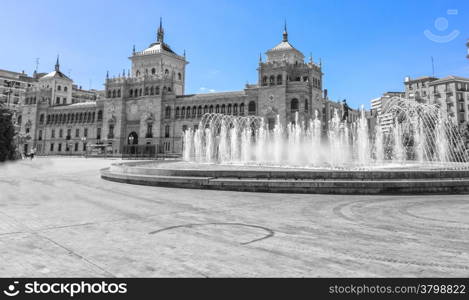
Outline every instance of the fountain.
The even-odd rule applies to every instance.
[[[393,122],[385,127],[378,123],[374,128],[370,128],[363,106],[359,118],[354,122],[343,121],[336,109],[329,123],[324,124],[319,117],[319,112],[315,111],[312,119],[304,119],[296,112],[293,122],[282,124],[278,115],[272,130],[261,116],[238,116],[210,113],[203,115],[197,129],[186,129],[183,138],[183,161],[166,163],[130,163],[139,168],[129,168],[129,163],[113,165],[109,170],[103,171],[102,178],[124,182],[194,188],[224,189],[251,191],[310,193],[453,193],[469,192],[469,162],[468,153],[454,120],[443,115],[437,106],[400,98],[392,98],[382,108],[384,113],[392,116]],[[138,177],[139,172],[144,172],[145,176],[155,176],[150,180],[144,177]]]
[[[184,133],[184,159],[191,162],[220,164],[312,168],[347,169],[370,169],[390,165],[394,167],[411,165],[423,167],[464,164],[468,161],[467,152],[453,120],[443,117],[436,106],[397,98],[390,101],[384,109],[386,113],[392,113],[394,121],[385,133],[380,125],[376,127],[374,132],[370,131],[363,107],[359,119],[352,123],[342,121],[336,109],[325,132],[322,131],[322,123],[316,110],[314,119],[301,121],[297,112],[294,121],[283,127],[278,120],[273,130],[269,130],[261,117],[253,116],[237,116],[218,114],[206,114],[202,117],[198,129],[194,131],[190,129]],[[205,157],[197,154],[205,152]]]

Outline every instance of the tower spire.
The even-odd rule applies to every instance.
[[[287,24],[286,19],[285,20],[284,25],[283,38],[283,42],[287,42],[288,40]]]
[[[164,32],[162,24],[162,17],[160,17],[160,22],[159,27],[157,33],[157,42],[163,43],[164,37]]]
[[[59,71],[60,70],[59,55],[57,55],[57,58],[55,66],[55,71]]]

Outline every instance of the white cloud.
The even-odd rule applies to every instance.
[[[217,91],[215,89],[211,89],[204,87],[200,87],[199,90],[200,92],[205,93],[212,93]]]

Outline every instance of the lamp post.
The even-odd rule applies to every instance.
[[[466,56],[469,60],[469,38],[466,44],[467,48],[467,56]]]
[[[82,144],[83,142],[84,154],[85,158],[87,158],[87,146],[86,144],[87,138],[88,137],[84,136],[81,138]]]
[[[8,97],[7,100],[7,107],[10,108],[10,103],[11,95],[13,91],[12,92],[13,81],[9,80],[5,80],[5,84],[6,83],[8,88],[9,88],[7,92]]]
[[[132,155],[134,151],[133,140],[134,140],[134,136],[130,135],[128,138],[130,147],[131,151],[130,149],[130,154]]]

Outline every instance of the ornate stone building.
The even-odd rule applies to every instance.
[[[30,101],[25,101],[24,122],[29,122],[22,127],[31,134],[30,147],[37,147],[39,153],[50,154],[64,153],[81,154],[90,146],[97,147],[101,145],[109,153],[116,155],[139,152],[147,154],[163,153],[178,154],[182,152],[182,135],[187,128],[196,128],[202,116],[206,113],[216,113],[236,115],[258,115],[264,117],[269,127],[273,127],[278,114],[281,124],[294,121],[297,111],[300,119],[313,118],[318,114],[326,128],[335,108],[341,109],[340,104],[327,100],[327,92],[323,91],[323,76],[321,63],[314,63],[312,59],[305,63],[305,56],[289,43],[286,25],[280,43],[266,52],[266,60],[258,59],[258,84],[246,84],[243,90],[230,92],[186,95],[184,91],[187,61],[185,55],[176,54],[165,41],[163,27],[160,21],[155,42],[141,52],[133,51],[131,57],[131,71],[116,78],[106,77],[104,97],[95,101],[73,101],[72,81],[60,72],[58,64],[55,71],[41,78],[37,89],[28,93],[27,99],[34,99],[32,105]],[[358,116],[356,111],[351,111],[350,122]]]

